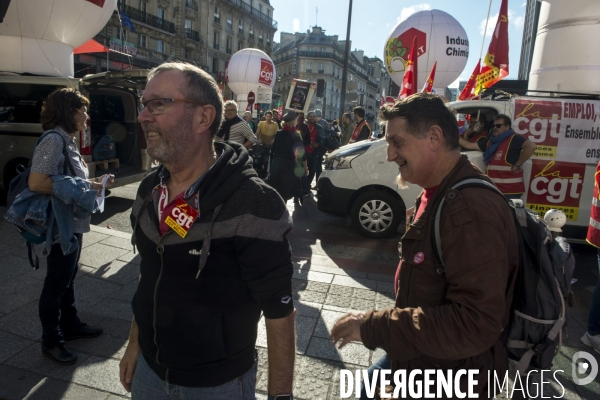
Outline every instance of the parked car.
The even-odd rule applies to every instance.
[[[44,99],[57,88],[75,88],[90,100],[88,113],[90,117],[89,128],[85,131],[81,131],[77,140],[82,157],[88,166],[90,178],[108,173],[115,174],[115,187],[141,181],[151,169],[151,160],[146,151],[146,143],[144,133],[136,119],[140,108],[139,96],[145,86],[147,70],[134,70],[133,71],[107,72],[87,76],[81,79],[0,73],[0,186],[6,190],[10,182],[17,174],[17,166],[28,164],[36,142],[43,132],[40,121],[40,113]]]
[[[317,206],[320,211],[341,216],[350,216],[355,227],[362,235],[372,238],[384,238],[396,232],[401,222],[405,220],[406,209],[412,207],[422,188],[409,183],[407,189],[400,189],[396,183],[398,172],[398,164],[387,161],[387,142],[383,139],[370,141],[362,141],[344,146],[330,153],[325,161],[325,167],[317,183]],[[481,152],[470,151],[467,154],[472,163],[484,171],[486,170]]]

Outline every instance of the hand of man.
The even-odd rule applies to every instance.
[[[360,323],[365,317],[365,313],[361,311],[351,311],[336,321],[332,329],[330,336],[334,343],[334,347],[340,339],[341,341],[338,348],[341,349],[347,344],[353,341],[357,341],[362,342],[360,331]]]
[[[135,370],[138,359],[140,355],[140,348],[138,343],[134,343],[130,342],[127,347],[125,352],[119,364],[120,372],[120,380],[123,386],[127,392],[131,392],[131,384]]]
[[[514,165],[511,167],[511,171],[516,173],[523,172],[522,167],[516,166],[518,165]]]

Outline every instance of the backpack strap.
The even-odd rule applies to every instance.
[[[442,212],[446,204],[444,195],[438,203],[433,221],[433,236],[434,250],[435,256],[445,269],[445,264],[443,258],[443,254],[441,240],[441,218]],[[455,183],[450,189],[457,190],[468,187],[478,187],[487,189],[497,193],[504,198],[501,192],[491,183],[477,176],[468,176]]]

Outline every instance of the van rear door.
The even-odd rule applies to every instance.
[[[82,154],[90,169],[90,176],[97,176],[107,173],[115,174],[116,185],[120,186],[139,181],[151,170],[151,161],[146,151],[146,141],[142,130],[137,121],[138,112],[140,107],[139,98],[141,91],[145,89],[147,70],[133,70],[131,71],[106,72],[83,77],[81,83],[81,90],[90,100],[90,129],[88,133],[91,146],[87,147],[82,145]],[[104,154],[98,147],[106,146],[112,140],[115,150]]]

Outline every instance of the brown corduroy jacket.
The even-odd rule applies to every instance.
[[[501,332],[508,323],[513,290],[518,268],[518,244],[512,214],[506,201],[499,195],[488,189],[476,188],[451,189],[454,183],[467,176],[478,176],[490,182],[488,178],[463,155],[439,186],[433,200],[429,201],[422,216],[416,221],[409,220],[408,228],[401,241],[401,264],[395,308],[382,311],[370,311],[361,325],[361,334],[364,345],[371,349],[378,347],[384,349],[392,361],[392,370],[407,369],[407,374],[414,369],[439,369],[444,370],[479,369],[477,393],[487,394],[487,371],[495,371],[503,378],[508,367],[507,353],[500,339]],[[435,255],[432,236],[435,205],[445,195],[446,206],[441,217],[441,240],[445,271]],[[463,376],[460,387],[467,389],[467,377]]]

